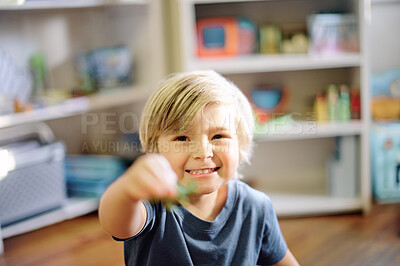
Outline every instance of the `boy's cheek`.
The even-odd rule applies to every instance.
[[[165,142],[159,142],[158,145],[158,149],[159,153],[163,154],[168,153],[169,153],[170,149],[171,151],[169,143]]]

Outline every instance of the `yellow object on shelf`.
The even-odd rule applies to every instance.
[[[400,98],[380,97],[382,98],[375,98],[372,102],[372,115],[373,119],[378,120],[400,120]]]
[[[318,93],[315,99],[314,106],[314,111],[316,115],[316,121],[322,122],[323,121],[328,121],[328,112],[326,99],[322,93]]]

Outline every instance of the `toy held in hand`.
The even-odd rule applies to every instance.
[[[195,182],[191,182],[186,186],[178,182],[177,185],[177,197],[172,199],[171,198],[163,199],[154,199],[150,201],[160,201],[165,207],[168,211],[170,211],[174,208],[175,208],[178,202],[186,202],[189,200],[189,196],[195,191],[196,187],[197,187]]]

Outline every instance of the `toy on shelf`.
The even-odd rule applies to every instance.
[[[329,121],[347,121],[351,119],[360,119],[360,99],[359,90],[354,87],[350,90],[348,86],[344,84],[340,84],[339,88],[334,84],[330,84],[327,89],[325,94],[323,93],[317,93],[315,98],[313,107],[316,119],[316,121],[320,122]]]
[[[371,77],[371,84],[373,100],[372,101],[372,117],[376,120],[385,120],[383,121],[392,120],[400,120],[400,69],[394,69],[381,73],[373,74]]]
[[[213,18],[206,18],[197,20],[196,27],[197,25],[197,53],[199,57],[226,56],[249,54],[255,53],[257,50],[257,44],[256,27],[254,23],[246,18],[238,17],[239,18],[231,17],[217,17]]]
[[[281,30],[278,26],[274,25],[262,25],[260,26],[259,35],[260,42],[259,46],[260,46],[259,50],[261,54],[277,54],[282,52],[282,34]]]
[[[31,74],[28,67],[19,67],[9,54],[4,50],[0,48],[0,115],[10,114],[14,112],[14,102],[17,101],[21,106],[26,104],[32,96],[33,87]]]
[[[118,46],[108,47],[94,50],[88,53],[78,55],[76,59],[76,66],[79,78],[81,83],[79,88],[82,92],[87,94],[99,90],[106,89],[130,85],[132,81],[131,73],[132,71],[132,55],[128,47],[122,45]]]
[[[400,123],[374,123],[371,129],[371,153],[372,175],[373,194],[378,203],[400,202]]]
[[[332,55],[345,52],[359,52],[359,39],[357,17],[353,14],[338,14],[333,13],[329,14],[315,14],[307,16],[307,27],[310,38],[310,53],[322,55]]]
[[[269,121],[277,116],[282,115],[287,112],[288,108],[289,100],[289,92],[280,85],[260,85],[253,88],[251,92],[251,99],[250,99],[253,104],[253,109],[256,119],[256,123],[262,124]]]
[[[351,119],[361,119],[361,106],[360,91],[358,88],[354,87],[350,90],[350,105]]]
[[[307,35],[306,25],[301,23],[300,24],[295,23],[291,24],[283,24],[280,26],[282,31],[282,54],[304,54],[308,53],[309,41]]]
[[[301,24],[288,24],[278,25],[266,24],[260,26],[259,33],[259,52],[262,54],[303,54],[308,52],[308,39],[306,33],[305,25]]]
[[[34,89],[34,95],[37,97],[41,97],[45,95],[46,91],[48,88],[48,76],[45,57],[44,53],[40,52],[35,52],[37,53],[32,54],[29,60],[30,69],[32,74]]]

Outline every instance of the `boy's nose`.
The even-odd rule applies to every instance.
[[[196,159],[204,160],[213,156],[212,145],[208,142],[202,142],[197,145],[196,145],[195,149],[193,153],[193,158]]]

